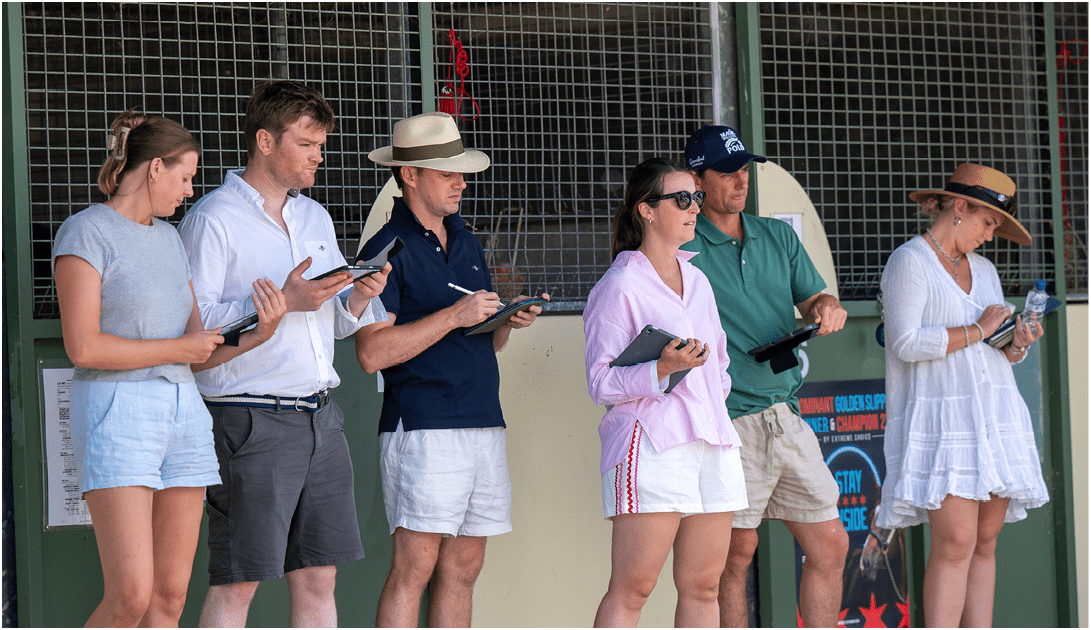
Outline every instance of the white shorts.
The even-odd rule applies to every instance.
[[[631,513],[680,512],[685,515],[736,511],[748,507],[745,483],[739,449],[711,445],[702,440],[676,446],[658,454],[638,421],[633,432],[630,453],[626,460],[602,476],[602,484],[605,518]]]
[[[450,536],[491,536],[511,531],[511,489],[506,456],[506,436],[503,428],[439,429],[404,431],[400,421],[396,431],[380,433],[380,471],[385,508],[391,535],[399,527],[418,532],[440,533]]]

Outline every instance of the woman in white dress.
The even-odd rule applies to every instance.
[[[1028,231],[1013,217],[1015,183],[1000,171],[974,164],[959,165],[943,190],[918,191],[909,195],[934,222],[926,232],[895,249],[884,268],[881,283],[886,331],[886,390],[888,411],[885,447],[887,471],[878,518],[880,527],[895,528],[930,522],[931,547],[925,573],[923,599],[927,627],[990,627],[995,584],[995,547],[1002,524],[1026,518],[1026,511],[1048,501],[1029,411],[1018,390],[1010,365],[1025,359],[1027,347],[1043,335],[1042,327],[1017,321],[1013,341],[999,350],[984,342],[1010,315],[994,264],[972,251],[995,235],[1027,246],[1032,241]]]

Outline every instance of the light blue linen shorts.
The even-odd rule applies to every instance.
[[[157,490],[173,487],[201,487],[220,483],[219,468],[214,446],[211,417],[194,383],[173,383],[159,377],[153,380],[133,382],[73,381],[71,393],[71,429],[81,481],[81,492],[114,487],[143,486]]]

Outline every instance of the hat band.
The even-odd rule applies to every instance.
[[[451,158],[465,153],[461,137],[448,143],[415,147],[392,147],[392,159],[399,161],[420,161],[441,158]]]
[[[948,182],[944,189],[945,191],[974,198],[1009,213],[1009,215],[1014,204],[1014,197],[1007,195],[979,186],[971,186],[955,182]]]

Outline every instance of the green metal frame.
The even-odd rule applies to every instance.
[[[1063,308],[1055,311],[1057,315],[1039,350],[1044,418],[1050,422],[1050,438],[1043,448],[1048,448],[1052,469],[1059,474],[1052,477],[1051,501],[1054,518],[1052,524],[1057,590],[1058,624],[1074,626],[1078,623],[1078,599],[1075,554],[1075,537],[1072,495],[1072,459],[1069,440],[1071,434],[1068,382],[1067,312]],[[794,546],[791,534],[781,523],[762,523],[759,531],[762,541],[756,556],[758,563],[759,614],[762,626],[795,627],[795,589],[784,587],[794,583]],[[759,44],[760,40],[759,4],[739,3],[736,7],[740,117],[739,131],[753,152],[764,155],[765,146],[762,87]],[[923,627],[923,610],[920,599],[928,544],[925,527],[912,527],[907,532],[907,579],[914,597],[910,599],[911,624]],[[1063,243],[1063,214],[1060,176],[1052,179],[1054,256],[1058,298],[1065,301]],[[1060,173],[1060,156],[1056,67],[1048,62],[1047,82],[1050,129],[1051,172]],[[882,313],[875,301],[843,302],[851,321],[873,326]],[[1044,5],[1047,52],[1056,49],[1053,2]],[[756,215],[756,190],[761,178],[753,175],[746,211]],[[1023,300],[1016,297],[1013,301],[1020,307]]]

